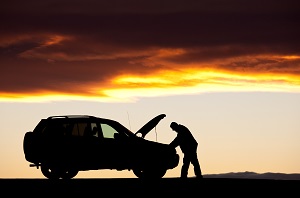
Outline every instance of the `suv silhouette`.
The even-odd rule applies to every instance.
[[[174,148],[171,147],[167,144],[151,141],[144,138],[146,134],[152,130],[166,115],[161,113],[144,125],[141,129],[134,133],[118,122],[114,120],[85,115],[51,116],[45,119],[41,119],[33,131],[29,131],[25,133],[23,141],[23,149],[26,160],[31,163],[30,167],[40,168],[43,175],[49,179],[70,179],[76,176],[79,171],[83,171],[104,169],[127,170],[132,171],[138,178],[151,179],[162,178],[168,170],[176,167],[179,162],[179,156]]]

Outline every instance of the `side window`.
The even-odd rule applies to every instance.
[[[72,135],[72,133],[74,125],[69,123],[65,123],[67,124],[64,124],[65,131],[65,135],[68,136]]]
[[[105,124],[101,124],[102,131],[104,139],[105,138],[111,138],[113,139],[115,134],[118,134],[118,132],[113,128],[109,125]]]
[[[100,132],[97,126],[97,123],[91,123],[92,134],[91,135],[95,137],[100,137]]]
[[[88,134],[89,132],[90,130],[91,132],[90,126],[86,123],[75,123],[72,130],[72,135],[75,136],[83,136]]]
[[[66,130],[65,126],[61,123],[57,122],[51,122],[44,128],[43,132],[44,134],[52,136],[61,136],[65,135]]]

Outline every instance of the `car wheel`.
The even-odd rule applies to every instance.
[[[163,169],[154,169],[150,171],[149,172],[149,177],[154,179],[158,178],[162,178],[165,174],[167,170]]]
[[[63,172],[61,176],[62,179],[71,179],[77,175],[79,171],[77,170],[70,170]]]
[[[41,171],[44,176],[49,179],[59,179],[61,175],[61,171],[60,173],[59,169],[55,168],[50,168],[49,166],[43,165],[41,167]]]
[[[138,178],[143,179],[157,179],[162,178],[165,174],[167,170],[163,169],[154,169],[144,170],[138,169],[134,169],[133,172]]]
[[[142,170],[140,169],[133,169],[133,172],[137,177],[142,179],[144,174]]]

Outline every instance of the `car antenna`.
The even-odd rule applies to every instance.
[[[131,131],[131,126],[129,116],[128,111],[127,110],[127,114],[129,125]]]

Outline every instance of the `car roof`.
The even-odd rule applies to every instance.
[[[52,122],[52,121],[56,122],[56,121],[60,122],[60,121],[64,122],[68,120],[71,121],[71,120],[76,122],[81,120],[82,121],[95,121],[97,120],[106,123],[114,123],[118,125],[122,125],[123,128],[124,126],[122,124],[115,120],[106,118],[99,117],[88,115],[56,115],[54,116],[50,116],[47,118],[41,119],[45,122]]]
[[[50,116],[46,119],[51,119],[66,118],[98,118],[98,117],[87,115],[59,115],[55,116]]]
[[[53,116],[50,116],[46,118],[41,119],[40,123],[35,127],[34,131],[40,127],[48,123],[57,122],[66,122],[70,121],[71,122],[75,121],[76,122],[81,120],[81,121],[85,120],[83,121],[100,121],[107,124],[109,123],[120,129],[120,130],[125,132],[125,133],[130,135],[134,135],[134,133],[132,132],[119,122],[115,120],[111,119],[98,117],[94,116],[86,115],[57,115]]]

